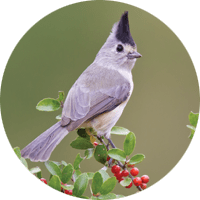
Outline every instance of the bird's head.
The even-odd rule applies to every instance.
[[[97,55],[96,59],[104,65],[108,65],[112,64],[117,67],[117,66],[121,68],[123,67],[132,69],[135,63],[136,59],[142,57],[140,56],[142,55],[137,52],[137,47],[132,37],[130,32],[128,16],[128,12],[125,12],[121,17],[120,21],[114,24],[111,32],[105,43],[102,47]]]

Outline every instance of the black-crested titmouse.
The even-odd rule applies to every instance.
[[[69,132],[81,127],[92,127],[97,133],[98,137],[103,136],[107,139],[109,139],[111,130],[120,117],[131,95],[133,88],[133,84],[131,71],[135,63],[137,58],[142,57],[137,51],[136,45],[130,33],[128,18],[128,12],[125,12],[122,16],[119,22],[115,23],[109,36],[97,55],[94,61],[79,77],[69,91],[63,106],[62,115],[62,119],[40,135],[33,141],[24,148],[21,152],[22,157],[28,158],[32,161],[39,161],[43,162],[48,160],[53,150]]]

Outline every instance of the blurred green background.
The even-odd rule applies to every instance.
[[[193,64],[186,50],[178,38],[166,25],[150,14],[138,8],[125,4],[114,2],[93,1],[74,4],[60,9],[47,16],[34,25],[21,39],[14,50],[8,62],[3,78],[1,93],[1,109],[3,122],[7,135],[12,147],[18,146],[22,149],[37,136],[56,122],[55,116],[61,113],[61,110],[49,113],[36,111],[35,106],[42,99],[48,97],[57,98],[58,91],[63,90],[66,94],[79,76],[93,61],[97,53],[106,40],[114,23],[118,21],[124,11],[128,10],[131,33],[138,47],[138,52],[142,54],[142,58],[138,59],[135,67],[132,72],[135,87],[131,98],[117,124],[130,130],[136,134],[137,142],[134,154],[143,153],[146,157],[144,161],[136,166],[140,169],[139,175],[148,174],[150,178],[149,187],[163,177],[175,166],[186,150],[190,142],[189,136],[190,130],[185,126],[189,124],[188,115],[190,111],[199,112],[199,91],[197,78]],[[83,157],[84,151],[72,149],[69,145],[77,136],[76,132],[71,132],[52,153],[51,160],[59,161],[64,160],[72,163],[80,151]],[[92,159],[81,162],[81,172],[95,172],[103,166]],[[118,194],[129,195],[137,192],[136,188],[126,189],[118,184],[113,192]],[[118,149],[123,147],[124,136],[111,136]],[[40,166],[46,179],[49,175],[43,163],[34,163],[28,162],[29,167]],[[89,194],[89,188],[85,194]]]

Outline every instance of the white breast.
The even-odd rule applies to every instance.
[[[100,115],[93,119],[82,124],[82,127],[91,127],[96,131],[98,136],[105,136],[105,138],[109,138],[110,136],[110,132],[112,128],[116,123],[119,119],[122,114],[123,111],[132,93],[133,89],[133,82],[131,81],[132,82],[131,87],[130,94],[126,101],[122,103],[113,110],[109,112],[106,112]]]
[[[111,66],[109,67],[113,69],[111,70],[116,70],[129,82],[131,87],[130,89],[129,96],[126,101],[122,103],[113,110],[109,112],[106,112],[89,121],[85,122],[80,126],[85,127],[91,127],[96,131],[98,136],[104,136],[107,138],[111,137],[110,136],[110,132],[112,128],[116,123],[119,119],[132,93],[134,85],[133,84],[131,71],[128,71],[124,69],[117,69]]]

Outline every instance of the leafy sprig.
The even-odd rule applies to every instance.
[[[94,130],[90,128],[79,128],[77,131],[77,138],[69,144],[74,149],[84,150],[84,157],[82,157],[80,153],[78,153],[73,163],[73,164],[62,161],[60,162],[47,160],[44,164],[46,168],[50,174],[48,185],[53,188],[59,191],[64,192],[67,190],[72,190],[72,194],[77,197],[89,199],[115,199],[123,197],[123,195],[117,195],[112,192],[116,185],[117,181],[116,177],[110,177],[108,173],[107,174],[107,169],[112,167],[112,165],[118,164],[122,169],[126,169],[127,165],[137,164],[143,161],[145,157],[143,154],[136,154],[132,156],[130,155],[133,153],[136,143],[136,137],[134,133],[125,128],[121,127],[114,126],[111,131],[111,134],[125,136],[124,144],[122,149],[115,148],[114,144],[110,139],[111,146],[106,144],[103,137],[99,138]],[[64,92],[60,91],[57,99],[51,98],[46,98],[42,100],[37,104],[36,109],[47,112],[52,111],[56,111],[63,107],[64,97]],[[86,172],[82,173],[80,170],[81,163],[85,160],[92,158],[93,156],[96,161],[102,164],[103,166],[99,171],[95,172]],[[30,172],[40,179],[42,178],[42,173],[39,167],[30,168]],[[28,168],[28,165],[25,159],[21,157],[20,148],[18,146],[14,150],[16,154],[23,164]],[[125,178],[126,179],[120,182],[120,183],[123,188],[129,185],[133,179],[131,175]],[[90,187],[91,192],[92,196],[90,197],[84,196],[84,192],[86,191],[87,187]],[[60,120],[62,115],[57,115],[56,119]],[[138,190],[142,190],[139,186]]]
[[[194,133],[196,130],[197,123],[198,121],[199,113],[194,113],[191,111],[188,117],[191,125],[187,125],[188,128],[192,130],[191,131],[189,138],[192,139],[194,135]]]

